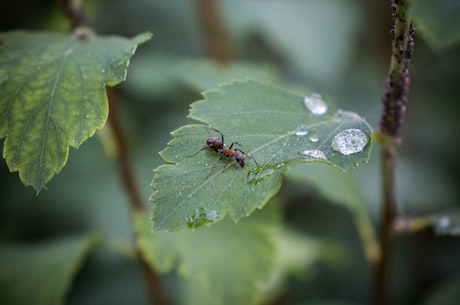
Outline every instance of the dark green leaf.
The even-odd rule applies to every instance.
[[[141,236],[141,248],[148,261],[158,270],[162,272],[176,271],[184,279],[193,283],[205,296],[201,296],[190,292],[187,304],[198,304],[202,298],[213,300],[213,304],[259,304],[263,296],[263,284],[268,282],[276,270],[276,264],[277,254],[275,229],[280,224],[279,209],[273,208],[267,208],[237,225],[230,221],[224,221],[210,228],[203,228],[199,232],[190,230],[178,232],[157,232],[151,236],[147,216],[141,213],[137,214],[135,222],[139,236]]]
[[[21,181],[26,185],[31,185],[39,192],[51,178],[62,169],[68,158],[69,146],[78,147],[104,125],[108,114],[107,98],[105,92],[105,85],[114,86],[125,79],[129,62],[138,45],[150,38],[151,34],[142,34],[130,40],[117,37],[100,37],[87,41],[78,41],[67,35],[43,33],[17,32],[0,34],[1,43],[0,48],[0,138],[6,137],[3,154],[11,172],[18,171]]]
[[[245,168],[239,168],[233,160],[220,160],[220,155],[212,149],[206,149],[192,157],[190,156],[202,148],[208,137],[221,136],[215,131],[207,129],[205,125],[190,125],[184,126],[173,132],[173,138],[161,153],[162,158],[171,164],[163,165],[156,169],[152,185],[155,191],[150,199],[154,204],[153,214],[154,230],[179,230],[186,226],[194,228],[215,222],[223,218],[227,213],[236,221],[248,215],[257,208],[261,208],[278,190],[281,184],[281,175],[288,168],[303,162],[324,162],[346,170],[368,160],[371,146],[370,137],[372,130],[363,118],[353,113],[337,110],[334,106],[326,104],[322,98],[317,95],[308,96],[305,103],[304,97],[288,92],[276,87],[252,81],[239,81],[222,86],[219,90],[209,91],[204,94],[206,99],[193,104],[190,117],[205,123],[223,132],[227,146],[236,141],[234,146],[246,152]]]
[[[458,275],[442,282],[437,282],[435,290],[430,292],[428,296],[424,302],[421,302],[422,305],[456,305],[460,298],[460,278]]]
[[[412,14],[416,24],[417,32],[424,36],[433,49],[438,50],[452,46],[460,42],[460,6],[457,0],[444,0],[437,1],[429,0],[418,0],[414,2],[412,9]]]
[[[356,171],[350,172],[341,172],[322,164],[309,164],[296,167],[286,173],[287,177],[303,183],[313,184],[321,193],[326,198],[335,203],[344,205],[349,209],[353,216],[356,228],[360,236],[367,256],[370,262],[378,260],[381,254],[377,239],[375,235],[371,219],[366,208],[366,204],[363,195],[363,190],[359,187],[362,185]]]
[[[266,65],[256,64],[249,62],[233,62],[227,65],[220,65],[214,61],[201,59],[189,60],[184,59],[175,65],[175,71],[179,80],[200,92],[209,88],[214,88],[223,83],[228,82],[234,79],[239,79],[248,78],[261,81],[269,81],[274,82],[278,80],[277,75],[274,70]]]
[[[95,244],[98,239],[94,236],[79,236],[40,243],[32,245],[28,244],[19,245],[17,244],[0,245],[0,303],[3,304],[27,305],[31,304],[40,305],[51,305],[64,304],[65,296],[69,289],[71,282],[82,262],[84,258]]]

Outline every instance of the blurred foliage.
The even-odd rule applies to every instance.
[[[147,208],[153,168],[162,163],[158,155],[170,138],[169,132],[190,121],[186,117],[189,103],[201,99],[199,91],[236,77],[248,77],[276,82],[305,92],[314,89],[342,108],[359,113],[377,130],[379,122],[381,97],[390,57],[389,25],[391,20],[389,5],[386,1],[348,0],[261,1],[221,0],[222,17],[229,30],[238,56],[235,63],[244,62],[246,71],[217,75],[211,69],[194,1],[101,0],[84,2],[91,23],[99,34],[113,34],[129,37],[148,30],[155,34],[155,39],[143,46],[132,59],[126,82],[114,89]],[[110,150],[110,136],[103,130],[76,150],[70,149],[68,164],[39,196],[21,184],[16,174],[9,173],[4,161],[0,162],[0,241],[9,245],[40,244],[52,238],[69,238],[97,231],[103,241],[84,259],[82,268],[69,276],[71,285],[65,304],[128,304],[148,304],[140,272],[130,256],[130,240],[133,232],[130,212]],[[380,184],[378,154],[376,148],[370,162],[356,170],[357,191],[340,198],[339,186],[350,182],[347,177],[328,180],[318,191],[314,181],[289,173],[276,199],[282,210],[282,224],[297,236],[308,237],[315,243],[326,240],[341,246],[328,248],[327,255],[342,253],[341,260],[306,262],[293,273],[284,265],[284,274],[272,294],[266,292],[264,296],[281,304],[366,304],[369,298],[372,267],[366,258],[362,236],[356,221],[356,207],[350,208],[349,198],[361,198],[361,214],[374,220],[379,208]],[[458,85],[460,81],[460,50],[457,43],[448,42],[450,47],[433,50],[428,34],[421,28],[416,38],[411,84],[411,95],[406,116],[404,144],[400,147],[397,173],[399,212],[410,219],[435,215],[445,216],[459,208],[459,120]],[[441,304],[458,303],[460,242],[457,236],[437,236],[430,227],[417,232],[399,236],[395,251],[391,304]],[[66,31],[69,25],[60,14],[55,1],[18,0],[4,3],[0,12],[0,31],[16,29]],[[200,287],[173,272],[164,276],[165,286],[175,305],[188,298],[198,300]],[[459,31],[452,23],[443,24],[447,31]],[[428,29],[436,29],[431,23],[425,23]],[[283,238],[282,250],[289,247]],[[221,254],[223,261],[233,258]],[[5,274],[2,265],[0,277]]]

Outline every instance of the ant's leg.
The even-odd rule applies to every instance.
[[[222,159],[226,156],[222,155],[221,156],[217,162],[215,162],[215,163],[211,168],[208,175],[207,174],[206,179],[208,179],[211,175],[213,171],[213,170],[222,160]],[[225,170],[225,165],[224,168]]]
[[[231,150],[234,144],[242,146],[240,143],[236,142],[232,142],[229,148]],[[238,150],[240,149],[235,149],[235,151]]]
[[[205,146],[201,148],[201,149],[194,153],[190,155],[185,156],[187,157],[192,157],[199,153],[200,152],[210,147],[206,146]]]
[[[235,151],[238,151],[245,156],[250,158],[254,161],[256,165],[258,165],[257,161],[255,159],[252,155],[253,154],[248,154],[241,150],[242,149],[236,148]]]

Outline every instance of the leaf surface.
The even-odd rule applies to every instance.
[[[185,292],[184,298],[188,299],[186,304],[199,304],[202,298],[212,300],[212,304],[260,304],[263,297],[263,289],[262,284],[267,283],[277,269],[276,261],[277,257],[275,228],[280,224],[280,211],[271,205],[262,211],[254,213],[254,217],[246,219],[237,225],[229,220],[224,221],[210,228],[204,228],[199,231],[186,230],[179,232],[157,232],[151,236],[147,217],[141,213],[137,214],[135,220],[138,235],[141,236],[141,248],[148,261],[158,270],[162,272],[176,271],[186,282],[186,287],[192,285],[198,290]]]
[[[118,37],[100,37],[87,41],[78,41],[67,35],[44,33],[33,33],[18,31],[0,35],[1,44],[0,49],[0,138],[6,137],[3,154],[11,172],[18,171],[21,181],[26,185],[32,185],[35,190],[40,191],[51,178],[62,169],[67,160],[70,146],[77,148],[105,124],[108,113],[107,99],[104,86],[114,86],[125,79],[129,62],[138,45],[151,37],[149,33],[142,34],[130,40]]]
[[[49,241],[33,245],[4,244],[0,246],[0,304],[14,304],[19,305],[24,304],[51,305],[64,304],[65,296],[69,289],[72,280],[87,253],[93,248],[97,241],[96,237],[92,235],[78,236]]]
[[[273,86],[252,81],[238,81],[224,85],[220,89],[203,93],[205,99],[192,104],[190,117],[219,130],[224,134],[224,141],[229,148],[233,142],[239,142],[232,147],[242,149],[236,153],[246,156],[244,168],[238,167],[234,159],[221,158],[220,154],[212,149],[206,149],[190,157],[202,148],[209,137],[220,137],[219,133],[202,125],[186,125],[172,132],[173,138],[161,153],[162,158],[170,164],[163,165],[156,169],[152,184],[155,191],[152,195],[154,230],[178,230],[187,226],[193,228],[221,220],[227,213],[235,222],[248,215],[257,208],[261,208],[278,190],[281,184],[282,173],[288,168],[303,162],[324,162],[346,170],[368,160],[371,146],[370,137],[372,129],[363,118],[353,113],[342,111],[327,103],[317,95],[308,96],[306,104],[303,97]]]

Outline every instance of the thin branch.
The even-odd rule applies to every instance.
[[[88,23],[82,7],[82,1],[80,0],[59,0],[59,2],[61,9],[63,13],[71,22],[71,29],[74,30],[77,28],[82,27],[87,27]]]
[[[381,208],[381,233],[380,237],[381,259],[377,262],[374,277],[374,286],[373,305],[383,305],[387,303],[387,297],[389,285],[388,285],[391,263],[390,259],[393,251],[393,241],[394,237],[393,224],[396,214],[395,184],[394,175],[395,164],[396,146],[392,139],[388,138],[381,146],[381,170],[383,179],[382,186],[382,192],[383,200]]]
[[[142,211],[145,209],[144,202],[138,183],[135,177],[133,166],[129,154],[126,141],[123,133],[116,103],[115,103],[112,91],[109,87],[106,87],[109,103],[109,109],[110,109],[108,121],[112,132],[115,144],[115,150],[116,160],[118,164],[124,187],[129,198],[129,201],[134,214],[135,211]],[[144,275],[147,285],[147,289],[151,300],[151,304],[160,305],[166,305],[167,301],[159,276],[147,261],[139,246],[139,237],[135,233],[133,244],[137,260]]]
[[[219,63],[226,64],[232,60],[234,56],[233,44],[228,30],[223,20],[219,7],[219,2],[216,0],[197,0],[197,4],[198,12],[205,37],[206,44],[208,55]]]
[[[383,111],[380,126],[381,133],[385,136],[392,136],[396,141],[396,145],[401,143],[404,114],[406,109],[410,80],[409,70],[414,46],[414,40],[415,30],[408,16],[409,4],[409,0],[393,0],[392,8],[393,26],[391,31],[392,41],[392,54],[390,67],[385,86],[385,91],[382,100]]]
[[[383,305],[387,303],[388,299],[389,282],[391,265],[391,259],[394,243],[394,232],[393,225],[397,215],[395,191],[395,172],[397,147],[402,141],[402,132],[404,115],[406,108],[409,90],[410,77],[409,76],[410,64],[414,47],[414,39],[415,31],[408,14],[410,0],[392,0],[392,7],[393,27],[391,31],[392,43],[392,55],[390,67],[385,86],[385,91],[382,100],[383,109],[380,127],[380,133],[382,138],[381,151],[382,193],[381,220],[381,235],[380,240],[382,252],[382,257],[375,267],[373,301],[373,305]]]
[[[130,158],[119,117],[117,107],[111,89],[106,87],[110,110],[108,120],[110,129],[113,136],[115,148],[115,156],[120,172],[124,187],[129,198],[129,202],[134,216],[136,211],[144,211],[144,200],[137,181],[135,177],[133,166]],[[146,259],[139,245],[139,236],[134,232],[133,241],[133,249],[143,274],[146,282],[151,304],[160,305],[166,305],[167,303],[165,294],[161,284],[160,278]],[[86,17],[83,10],[81,0],[59,0],[61,8],[65,16],[71,21],[73,34],[80,40],[89,40],[93,34],[88,26]]]

